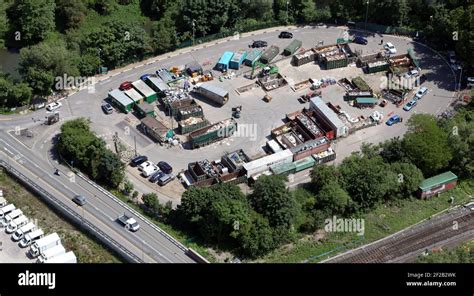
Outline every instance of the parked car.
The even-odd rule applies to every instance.
[[[391,42],[387,42],[384,46],[384,47],[388,53],[393,54],[397,53],[397,51],[393,44]]]
[[[121,83],[119,87],[119,89],[123,91],[123,90],[127,90],[132,88],[132,82],[128,81],[124,81],[126,82]]]
[[[107,114],[112,114],[114,109],[113,108],[109,103],[105,103],[101,106],[103,111],[103,112]]]
[[[265,41],[257,40],[259,41],[253,41],[253,42],[250,46],[250,47],[255,48],[265,47],[269,44]]]
[[[137,156],[133,158],[130,162],[130,165],[134,167],[140,165],[145,162],[148,161],[148,157],[143,155],[139,156]]]
[[[397,123],[402,122],[402,118],[398,115],[394,115],[388,119],[386,123],[388,126],[392,126],[392,125]]]
[[[60,102],[55,102],[48,104],[46,108],[48,112],[49,111],[53,111],[59,109],[62,105],[62,103]]]
[[[140,75],[140,79],[143,81],[146,81],[148,78],[149,76],[150,78],[151,74],[145,74],[141,76]]]
[[[416,98],[420,99],[428,92],[428,88],[426,87],[421,87],[417,92],[415,96],[416,96]]]
[[[139,171],[140,170],[141,171],[145,169],[146,167],[150,166],[154,166],[154,163],[150,161],[146,161],[142,163],[138,166]]]
[[[368,44],[368,40],[365,38],[361,36],[356,36],[353,41],[353,42],[357,44],[366,45]]]
[[[158,184],[161,186],[163,186],[170,182],[170,181],[174,179],[174,176],[169,174],[166,174],[164,175],[158,179]]]
[[[171,164],[170,166],[167,162],[163,161],[161,161],[158,163],[158,167],[165,173],[168,174],[172,173],[173,168],[172,170]]]
[[[74,202],[78,205],[81,206],[85,205],[87,202],[85,198],[86,197],[84,197],[80,195],[76,195],[72,200]]]
[[[404,75],[404,78],[409,79],[407,78],[416,77],[419,75],[419,71],[417,70],[412,70],[408,72]]]
[[[411,101],[406,104],[403,108],[405,111],[410,111],[413,107],[417,105],[417,98],[413,98]]]
[[[290,32],[284,31],[280,33],[278,37],[281,38],[293,38],[293,34]]]
[[[155,165],[151,165],[146,167],[142,170],[142,175],[147,178],[149,177],[159,170],[159,168]]]
[[[472,211],[474,211],[474,202],[470,202],[466,204],[465,203],[464,207]]]
[[[159,179],[165,175],[165,173],[161,171],[158,171],[156,172],[152,175],[151,176],[149,180],[150,182],[154,183],[158,181]]]

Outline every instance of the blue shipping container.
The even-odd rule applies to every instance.
[[[225,52],[224,52],[216,66],[216,69],[223,72],[228,71],[229,65],[230,62],[234,54],[233,52],[227,52],[229,51]]]
[[[229,67],[232,69],[238,70],[244,61],[247,56],[247,52],[245,51],[241,52],[239,52],[234,54],[233,58],[231,59]]]

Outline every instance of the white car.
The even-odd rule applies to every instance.
[[[150,161],[145,161],[145,162],[139,165],[138,168],[141,171],[143,171],[145,168],[150,166],[154,166],[154,163]]]
[[[46,108],[49,111],[53,111],[60,108],[63,105],[59,102],[55,102],[48,104]]]
[[[415,96],[419,99],[420,99],[428,92],[428,88],[426,87],[421,87],[417,92]]]
[[[145,167],[142,171],[142,175],[147,178],[149,177],[156,172],[160,170],[159,169],[158,166],[154,165],[153,165]]]
[[[390,54],[394,54],[398,52],[397,51],[393,44],[390,42],[389,42],[385,44],[384,47],[388,53],[389,52]]]
[[[417,70],[412,70],[408,72],[403,76],[407,79],[413,77],[415,77],[419,75],[419,71]]]

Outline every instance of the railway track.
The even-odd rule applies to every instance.
[[[409,254],[413,254],[420,253],[426,249],[460,237],[464,235],[474,237],[474,212],[461,209],[461,210],[418,225],[389,238],[380,241],[370,245],[362,247],[325,261],[329,263],[376,263],[397,262],[399,258],[405,257]]]

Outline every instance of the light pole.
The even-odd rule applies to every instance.
[[[192,23],[193,37],[192,45],[194,46],[195,40],[195,21],[193,18]]]
[[[369,1],[366,2],[367,6],[366,10],[365,25],[365,32],[367,29],[367,23],[368,15]]]
[[[289,1],[287,1],[286,4],[286,23],[288,26],[289,12]]]

